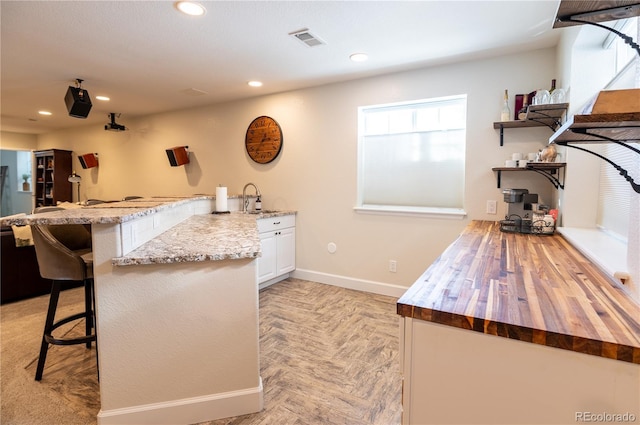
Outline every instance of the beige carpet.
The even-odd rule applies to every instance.
[[[394,298],[375,295],[290,278],[260,292],[260,329],[261,375],[263,379],[265,410],[255,414],[206,422],[205,425],[244,425],[287,424],[357,425],[362,424],[395,425],[400,423],[401,407],[401,379],[399,370],[398,323]],[[48,296],[1,306],[1,391],[0,424],[5,425],[58,424],[62,425],[95,424],[99,406],[99,388],[96,374],[95,349],[88,350],[83,346],[51,347],[42,382],[33,380]],[[64,291],[61,297],[60,316],[69,314],[82,306],[82,288]],[[81,324],[67,332],[83,332]]]
[[[99,397],[95,361],[95,349],[87,350],[84,345],[63,347],[55,346],[50,348],[42,382],[34,381],[35,371],[45,317],[49,299],[47,295],[24,301],[3,305],[0,310],[1,320],[1,367],[0,371],[1,391],[0,424],[5,425],[48,425],[55,424],[66,425],[95,424],[99,406]],[[83,303],[83,288],[77,288],[61,293],[58,317],[69,315],[81,310]],[[56,335],[69,332],[82,332],[85,322],[76,322],[60,329]],[[72,329],[75,324],[78,330]]]

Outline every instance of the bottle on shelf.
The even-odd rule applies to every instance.
[[[504,94],[504,100],[503,105],[501,111],[501,121],[510,121],[511,114],[509,106],[508,91],[509,90],[505,89]]]
[[[549,94],[552,94],[556,88],[556,79],[552,79],[551,86],[550,91],[549,89]]]
[[[523,99],[523,103],[521,108],[518,113],[518,118],[519,120],[523,120],[526,118],[528,109],[528,94],[524,94]]]

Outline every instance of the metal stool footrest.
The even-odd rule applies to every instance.
[[[54,323],[51,327],[50,332],[45,334],[44,337],[47,343],[55,345],[71,345],[88,343],[96,340],[96,336],[95,334],[72,338],[57,338],[52,335],[53,330],[65,324],[76,320],[83,319],[87,319],[87,314],[84,312],[69,316],[58,321]]]

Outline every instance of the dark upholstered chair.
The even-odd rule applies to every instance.
[[[78,224],[68,225],[32,225],[32,232],[38,264],[41,276],[52,281],[52,287],[35,379],[41,381],[48,349],[50,344],[57,345],[63,345],[86,344],[87,349],[91,347],[91,343],[95,341],[97,354],[97,340],[95,332],[93,332],[95,320],[93,282],[93,262],[91,246],[91,233],[84,225]],[[59,297],[61,290],[72,282],[83,282],[85,293],[85,310],[54,322]],[[51,335],[54,330],[64,324],[85,318],[85,336],[70,338],[58,338]]]

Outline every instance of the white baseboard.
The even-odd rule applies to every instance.
[[[348,277],[301,269],[296,269],[291,273],[291,277],[345,288],[382,295],[396,297],[401,297],[408,289],[408,287],[386,283]]]
[[[264,407],[262,378],[260,378],[259,387],[229,392],[178,400],[174,400],[164,403],[157,403],[110,410],[100,410],[97,416],[98,425],[160,425],[193,424],[223,418],[238,416],[261,411]]]

